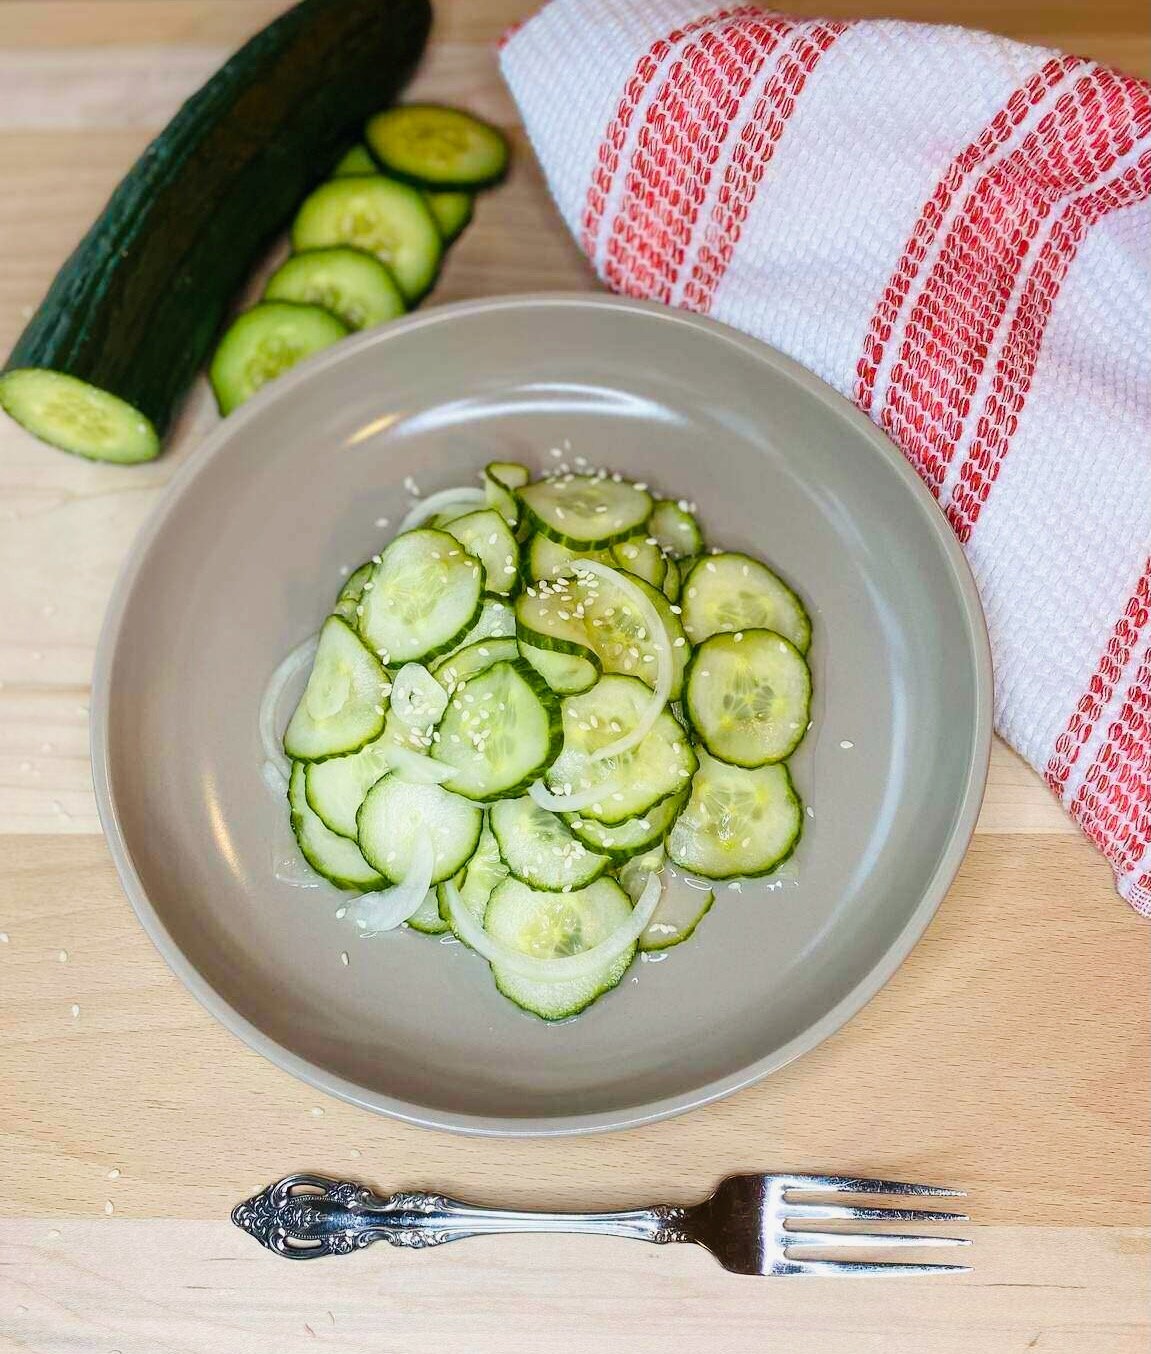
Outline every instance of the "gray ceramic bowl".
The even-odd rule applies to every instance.
[[[98,654],[93,707],[93,763],[100,812],[121,880],[145,928],[190,991],[248,1044],[322,1090],[416,1123],[481,1133],[572,1133],[635,1125],[721,1097],[781,1067],[832,1033],[881,988],[920,936],[953,878],[976,821],[989,754],[991,683],[985,628],[968,568],[934,502],[894,447],[845,401],[785,357],[709,320],[606,296],[542,295],[436,308],[344,342],[284,378],[229,419],[179,474],[134,547],[114,595]],[[268,857],[278,806],[263,786],[256,708],[280,656],[317,628],[339,583],[339,570],[371,555],[407,508],[406,477],[428,491],[467,481],[491,458],[555,464],[550,448],[611,466],[696,502],[711,541],[762,554],[797,585],[814,614],[815,726],[796,764],[796,781],[813,815],[786,877],[722,891],[696,937],[659,963],[638,965],[623,985],[572,1023],[552,1027],[521,1013],[496,994],[486,966],[467,951],[407,932],[363,942],[333,916],[337,895],[277,884]]]

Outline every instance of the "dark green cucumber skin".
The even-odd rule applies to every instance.
[[[256,263],[370,113],[389,103],[411,74],[423,50],[431,22],[429,0],[304,0],[252,38],[185,104],[122,180],[104,210],[63,267],[7,360],[6,369],[41,368],[65,372],[124,399],[151,420],[160,437],[168,430],[180,401],[207,356],[234,296]]]

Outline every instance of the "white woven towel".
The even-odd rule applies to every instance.
[[[505,40],[501,64],[562,214],[606,284],[616,290],[709,314],[783,349],[852,400],[894,439],[928,484],[964,545],[982,595],[993,646],[998,731],[1037,769],[1113,865],[1121,894],[1151,915],[1151,92],[1146,84],[1083,60],[969,31],[885,21],[824,22],[783,17],[748,7],[701,13],[701,0],[555,0]]]

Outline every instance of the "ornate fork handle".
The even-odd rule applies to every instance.
[[[437,1194],[399,1193],[383,1198],[356,1182],[335,1180],[316,1175],[300,1174],[286,1177],[234,1208],[231,1220],[274,1253],[298,1260],[351,1252],[382,1240],[394,1246],[421,1248],[473,1236],[518,1232],[559,1232],[607,1235],[662,1243],[694,1241],[687,1225],[689,1209],[670,1205],[607,1213],[561,1213],[497,1210],[471,1205]]]

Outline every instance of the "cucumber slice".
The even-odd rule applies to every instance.
[[[305,251],[291,256],[270,278],[264,293],[264,299],[317,305],[333,314],[354,332],[403,316],[407,309],[403,294],[386,266],[375,256],[346,245]]]
[[[401,882],[409,870],[417,839],[430,838],[434,849],[433,885],[450,878],[469,860],[476,848],[483,824],[483,814],[475,805],[437,785],[409,783],[393,773],[382,777],[368,792],[358,814],[359,846],[365,858],[386,880]]]
[[[534,528],[556,542],[577,549],[601,550],[628,539],[641,531],[651,510],[652,500],[646,491],[631,483],[602,476],[566,475],[526,485],[518,491],[520,502]]]
[[[62,372],[39,369],[17,369],[0,376],[0,406],[34,436],[62,450],[90,459],[120,464],[135,464],[155,458],[161,445],[151,421],[130,405],[112,394]]]
[[[379,166],[366,146],[358,143],[347,150],[335,166],[330,176],[332,178],[355,176],[374,175],[379,173]]]
[[[389,688],[387,671],[342,617],[330,616],[321,629],[317,655],[306,687],[282,739],[286,754],[295,761],[317,761],[354,752],[379,736],[384,726]]]
[[[708,753],[725,762],[747,768],[781,761],[793,752],[805,735],[810,718],[811,678],[806,662],[794,645],[770,629],[711,636],[698,647],[688,668],[684,700],[688,718]]]
[[[489,815],[491,828],[499,847],[500,855],[514,877],[536,889],[554,891],[567,891],[584,888],[602,875],[610,863],[607,857],[591,851],[575,837],[560,817],[541,808],[525,795],[517,799],[506,799],[493,805]]]
[[[666,572],[662,586],[662,590],[669,603],[677,603],[680,597],[681,589],[681,572],[679,562],[670,556],[666,560]]]
[[[564,816],[574,836],[592,849],[608,856],[617,865],[644,855],[662,843],[687,800],[688,791],[684,790],[667,798],[645,813],[614,826],[608,826],[576,813]]]
[[[684,629],[694,645],[715,634],[760,629],[773,630],[784,636],[802,653],[806,653],[811,641],[811,623],[798,597],[783,581],[762,563],[744,554],[723,553],[699,558],[684,578],[682,597],[682,617]]]
[[[440,913],[438,901],[438,888],[429,891],[420,907],[414,915],[408,919],[407,926],[421,934],[438,935],[447,933],[451,929]]]
[[[288,794],[292,829],[304,858],[313,870],[340,888],[368,892],[383,887],[385,881],[365,860],[356,843],[329,830],[309,806],[306,797],[304,764],[298,762],[293,765]]]
[[[472,220],[474,201],[472,194],[464,191],[427,191],[425,198],[442,236],[445,245],[453,242]]]
[[[437,660],[430,669],[433,675],[450,695],[459,683],[467,680],[499,662],[519,658],[519,649],[514,638],[488,638],[479,640]]]
[[[657,589],[661,588],[667,573],[667,561],[653,538],[638,537],[618,544],[611,548],[611,564],[639,578]]]
[[[362,600],[365,585],[370,579],[375,566],[371,561],[367,561],[350,574],[340,589],[333,607],[333,614],[338,615],[352,626],[358,629],[358,615],[357,608]]]
[[[688,802],[667,839],[668,854],[675,863],[694,874],[715,880],[766,875],[778,867],[793,852],[802,832],[802,808],[785,763],[777,763],[750,770],[725,764],[702,752]]]
[[[517,634],[521,641],[542,648],[594,659],[605,673],[617,673],[640,677],[653,688],[657,669],[655,639],[632,602],[606,578],[576,578],[527,588],[516,602]],[[663,594],[642,579],[627,576],[648,597],[664,622],[671,648],[673,665],[672,700],[680,697],[689,650],[680,620]]]
[[[530,471],[520,463],[508,462],[491,462],[484,468],[483,477],[487,506],[497,510],[511,526],[519,525],[520,507],[515,492],[530,482]]]
[[[409,306],[414,304],[429,290],[437,274],[444,247],[438,227],[422,194],[416,189],[380,175],[339,177],[320,185],[303,203],[292,227],[292,248],[297,252],[340,245],[352,246],[374,255],[390,269]]]
[[[701,554],[704,549],[704,537],[696,519],[684,504],[668,500],[660,500],[655,503],[647,523],[648,534],[655,539],[660,548],[673,559],[680,560]]]
[[[556,543],[538,532],[531,539],[528,552],[529,573],[533,579],[553,579],[570,572],[574,562],[580,559],[596,559],[609,566],[628,572],[657,587],[662,586],[668,563],[657,546],[645,537],[635,537],[602,551],[578,550]]]
[[[508,879],[493,890],[484,919],[485,930],[503,944],[539,958],[557,958],[578,954],[609,938],[628,918],[632,905],[624,891],[611,879],[599,879],[583,890],[564,893],[535,891],[518,880]],[[619,983],[637,953],[634,944],[598,974],[579,979],[543,983],[492,967],[497,989],[522,1009],[549,1021],[563,1020],[577,1014]]]
[[[500,855],[497,841],[486,823],[475,852],[456,881],[461,903],[482,923],[491,894],[497,885],[508,877],[508,869]],[[453,924],[451,906],[441,883],[438,889],[438,903],[441,916],[461,941],[461,937]]]
[[[515,612],[506,600],[485,596],[480,612],[473,626],[459,642],[457,649],[461,650],[484,640],[495,640],[515,637],[516,633]]]
[[[661,874],[667,863],[666,852],[661,842],[642,855],[638,855],[622,865],[616,875],[618,881],[635,906],[641,896],[651,874]],[[657,910],[662,903],[666,890],[666,881],[661,880],[661,895]]]
[[[388,752],[392,744],[385,734],[354,753],[307,764],[305,779],[305,793],[308,805],[330,831],[354,841],[358,835],[357,813],[366,795],[373,784],[392,769],[388,759]]]
[[[551,689],[558,694],[578,694],[589,690],[599,678],[601,671],[598,661],[590,652],[586,655],[571,654],[537,647],[520,638],[519,653],[539,674]]]
[[[505,174],[510,158],[509,142],[498,129],[458,109],[429,104],[410,104],[388,109],[369,119],[364,136],[376,160],[395,177],[434,189],[476,189],[494,184]]]
[[[484,509],[455,518],[444,528],[462,544],[464,549],[484,565],[486,590],[492,594],[507,596],[516,590],[519,580],[519,546],[503,517],[496,509]]]
[[[395,538],[380,557],[374,573],[366,586],[359,629],[367,642],[388,661],[396,664],[437,656],[456,647],[480,617],[484,576],[481,564],[463,550],[454,537],[433,529],[420,527]]]
[[[668,708],[663,710],[640,744],[618,756],[592,760],[592,754],[634,728],[651,698],[650,690],[636,677],[606,674],[587,694],[566,697],[562,702],[563,748],[545,777],[550,791],[559,794],[575,794],[602,787],[604,798],[579,811],[581,818],[590,818],[610,826],[649,812],[665,799],[685,789],[698,763],[687,734]]]
[[[235,320],[222,338],[211,362],[209,377],[221,416],[226,416],[265,385],[307,357],[337,342],[348,334],[348,328],[339,318],[318,306],[284,301],[266,301],[256,305]]]
[[[444,783],[445,788],[479,802],[520,794],[551,764],[560,748],[562,736],[558,700],[539,676],[522,661],[499,662],[457,686],[436,734],[435,758],[456,768],[456,773]]]
[[[715,892],[711,889],[703,890],[688,885],[686,881],[680,879],[675,886],[666,888],[655,913],[638,941],[640,952],[658,952],[678,945],[689,939],[715,902]]]
[[[579,559],[595,559],[611,567],[622,567],[610,549],[601,551],[579,551],[557,543],[537,532],[526,545],[527,573],[533,580],[554,580],[559,577],[570,573],[574,562]]]

